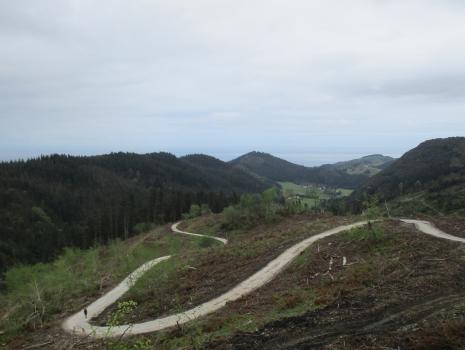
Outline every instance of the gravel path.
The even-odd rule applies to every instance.
[[[98,338],[107,337],[116,337],[126,335],[142,334],[161,330],[185,323],[216,311],[225,306],[227,302],[234,301],[266,284],[282,271],[298,256],[313,243],[323,238],[358,227],[366,225],[366,221],[334,228],[308,238],[287,249],[264,267],[242,282],[223,294],[187,311],[141,323],[111,327],[102,327],[90,325],[89,320],[97,316],[122,296],[135,282],[142,274],[155,265],[170,258],[172,256],[165,256],[150,261],[142,265],[132,273],[116,287],[87,307],[87,319],[82,310],[65,320],[63,324],[63,329],[68,332],[80,335]],[[414,224],[419,231],[440,238],[465,243],[465,239],[450,235],[441,231],[428,222],[416,220],[400,219],[404,223]],[[185,232],[177,229],[178,223],[172,225],[172,231],[188,235],[213,238],[226,244],[227,240],[222,238]]]

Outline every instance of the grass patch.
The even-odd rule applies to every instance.
[[[351,195],[353,191],[352,189],[337,188],[336,191],[340,193],[341,197],[346,197]]]
[[[177,276],[181,271],[189,268],[189,263],[178,256],[175,256],[170,259],[153,267],[141,277],[124,297],[124,300],[133,300],[138,303],[144,303],[144,307],[153,310],[157,310],[160,315],[168,311],[182,311],[177,300],[176,286],[174,286],[173,292],[170,294],[162,293],[163,286],[170,281],[175,281]],[[135,313],[134,317],[126,318],[124,322],[140,322]],[[169,309],[166,307],[172,303],[178,305],[177,310]],[[107,319],[101,324],[108,324]]]
[[[21,331],[41,328],[56,315],[63,313],[69,314],[87,303],[121,280],[143,263],[154,258],[193,248],[198,249],[201,240],[192,240],[170,234],[162,235],[162,228],[149,235],[137,236],[125,242],[118,240],[114,241],[107,245],[85,250],[73,249],[66,249],[61,256],[51,263],[15,267],[5,272],[5,279],[6,291],[0,295],[1,310],[0,315],[0,326],[3,332],[0,338],[4,341]]]
[[[302,288],[296,286],[286,291],[282,291],[274,295],[275,302],[276,308],[272,311],[274,311],[269,317],[270,320],[274,320],[279,319],[285,317],[291,317],[300,315],[315,308],[315,303],[316,295],[314,291],[310,289]]]
[[[298,198],[302,205],[310,209],[319,207],[322,201],[349,196],[353,191],[353,190],[341,188],[335,188],[318,185],[311,184],[307,185],[302,185],[290,182],[279,182],[283,192],[284,197],[289,200],[294,201]]]
[[[202,318],[184,325],[175,330],[154,334],[150,336],[151,342],[158,349],[175,349],[182,348],[199,349],[207,343],[218,341],[222,341],[230,337],[234,334],[248,332],[254,332],[267,323],[289,317],[299,316],[311,310],[315,309],[315,293],[310,290],[305,290],[294,287],[286,291],[280,291],[271,295],[270,304],[265,310],[257,310],[247,313],[238,313],[233,310],[227,309],[219,314],[213,314],[206,318]]]
[[[375,223],[370,225],[372,227],[365,227],[367,226],[355,228],[346,233],[348,239],[356,241],[378,241],[382,239],[384,235],[384,232],[381,226]]]

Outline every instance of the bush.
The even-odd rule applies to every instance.
[[[207,205],[209,204],[202,204],[201,207],[201,215],[211,214],[211,210],[209,206]]]
[[[384,237],[384,232],[382,228],[378,225],[372,223],[371,227],[362,227],[351,229],[347,235],[350,238],[359,241],[374,241],[379,240]]]
[[[230,229],[239,228],[246,228],[251,227],[261,222],[273,222],[281,216],[287,214],[288,212],[281,195],[277,189],[274,187],[265,191],[261,194],[243,194],[240,199],[239,204],[225,208],[223,212],[223,226]]]
[[[207,214],[211,213],[211,211],[208,205],[206,204],[199,205],[197,204],[192,204],[190,207],[189,212],[187,213],[182,214],[183,219],[189,219],[201,216]]]
[[[50,263],[40,263],[33,265],[17,266],[6,271],[4,275],[4,283],[7,290],[0,292],[0,315],[9,315],[0,319],[0,344],[21,331],[41,328],[45,323],[51,320],[53,315],[65,312],[69,313],[77,307],[76,303],[82,295],[93,295],[101,290],[103,282],[113,284],[147,260],[160,256],[158,247],[150,245],[140,245],[129,252],[128,245],[116,239],[107,245],[85,250],[67,248],[56,260]]]
[[[368,220],[371,221],[378,219],[381,215],[381,211],[379,207],[379,201],[377,197],[378,196],[366,196],[365,200],[364,200],[363,204],[365,208],[365,213],[366,215]]]
[[[147,232],[155,228],[155,224],[146,222],[142,222],[144,223],[139,223],[134,226],[133,230],[135,234],[139,234],[142,233]]]

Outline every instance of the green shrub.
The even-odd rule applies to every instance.
[[[202,237],[201,239],[200,237],[199,246],[202,248],[207,248],[212,246],[216,244],[215,240],[211,238],[207,237]]]
[[[201,215],[211,214],[211,210],[209,206],[207,205],[209,204],[202,204],[201,207]]]
[[[141,244],[128,251],[128,243],[116,240],[107,245],[85,250],[73,249],[68,248],[53,262],[45,264],[41,263],[33,265],[19,266],[7,270],[4,276],[4,282],[6,289],[0,296],[0,314],[9,316],[0,319],[0,328],[3,334],[0,333],[0,341],[8,339],[24,329],[36,329],[41,327],[55,315],[62,312],[70,313],[78,308],[76,304],[83,295],[92,295],[100,291],[104,284],[113,284],[118,281],[143,263],[160,255],[162,251],[177,252],[180,248],[179,243],[183,240],[173,235],[163,237],[162,242]]]
[[[375,196],[367,196],[364,201],[365,213],[368,220],[371,221],[378,219],[381,215],[381,211],[379,207],[379,201],[377,197]]]
[[[356,241],[377,240],[383,238],[384,234],[384,232],[382,228],[375,224],[371,224],[371,226],[355,228],[351,230],[347,233],[348,238],[351,239],[358,240]]]
[[[126,301],[118,302],[117,309],[111,314],[108,322],[108,326],[109,326],[111,330],[111,327],[116,327],[122,324],[122,321],[125,316],[129,314],[136,308],[137,304],[138,303],[132,300],[128,300]]]
[[[198,217],[205,214],[211,213],[211,211],[207,204],[202,204],[201,206],[197,204],[192,204],[190,207],[189,212],[187,213],[182,214],[183,219],[189,219],[193,218]]]
[[[281,216],[285,215],[289,212],[284,204],[280,192],[274,187],[265,191],[261,194],[243,194],[240,199],[239,204],[227,207],[223,212],[223,226],[230,229],[251,227],[261,222],[265,222],[267,223],[275,221]]]
[[[118,339],[107,339],[103,341],[106,349],[111,350],[147,350],[152,349],[152,343],[150,339],[140,339],[134,342],[130,341],[125,341],[120,338]],[[127,315],[132,313],[138,304],[132,300],[126,300],[128,301],[119,302],[116,310],[110,315],[108,323],[110,333],[112,327],[116,327],[122,324],[123,318]]]
[[[138,223],[134,226],[133,230],[135,234],[139,234],[142,233],[147,232],[155,228],[155,224],[147,222],[141,222],[143,223]]]

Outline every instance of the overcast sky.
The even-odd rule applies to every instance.
[[[380,153],[397,156],[429,138],[465,135],[465,0],[351,0],[245,0],[150,0],[55,0],[0,0],[0,159],[13,159],[49,153],[96,154],[114,151],[193,153],[207,153],[226,160],[252,150],[266,151],[299,163],[311,165],[348,159],[372,153]]]

